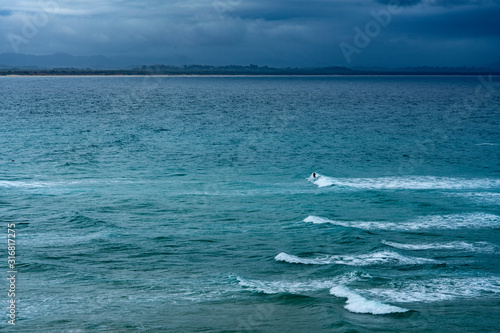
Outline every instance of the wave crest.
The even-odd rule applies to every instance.
[[[384,251],[382,252],[377,252],[368,254],[337,256],[327,256],[312,258],[302,258],[282,252],[275,256],[275,260],[294,264],[315,265],[326,265],[331,264],[355,266],[363,266],[382,265],[386,264],[393,265],[410,265],[433,264],[438,264],[438,261],[431,259],[411,257],[407,257],[391,251]]]
[[[484,213],[472,213],[468,214],[436,215],[429,216],[425,216],[412,220],[400,222],[357,221],[338,221],[316,216],[309,216],[302,221],[315,224],[323,224],[327,223],[340,226],[352,228],[357,228],[367,230],[375,230],[373,229],[386,230],[409,231],[428,229],[468,229],[491,228],[495,228],[500,226],[500,216]]]
[[[240,277],[236,277],[240,286],[253,290],[252,291],[268,294],[288,293],[295,294],[300,294],[305,292],[325,290],[340,284],[347,284],[361,279],[365,279],[368,275],[355,271],[323,280],[313,280],[293,282],[280,280],[276,281],[265,281],[250,279],[245,279]]]
[[[490,253],[495,252],[496,247],[492,244],[485,242],[481,242],[469,243],[461,241],[450,242],[444,243],[433,243],[411,244],[406,244],[394,242],[383,240],[382,243],[388,246],[399,249],[408,250],[418,251],[427,250],[458,250],[472,252],[486,252]]]
[[[344,286],[337,286],[330,289],[330,294],[336,296],[336,297],[347,298],[346,304],[344,308],[351,312],[356,313],[365,313],[379,315],[383,314],[398,313],[402,313],[410,311],[404,308],[399,307],[382,303],[377,301],[367,299],[352,291]]]
[[[440,278],[403,284],[399,284],[390,288],[375,288],[362,291],[371,297],[381,298],[395,302],[405,303],[418,302],[432,302],[449,300],[459,298],[474,298],[483,297],[487,295],[500,295],[500,277],[462,277],[458,278]]]

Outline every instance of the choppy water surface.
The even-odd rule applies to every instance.
[[[0,214],[2,222],[2,242],[6,244],[8,223],[16,223],[18,323],[14,329],[24,332],[372,332],[473,332],[498,330],[500,305],[500,101],[497,77],[489,87],[474,77],[196,78],[0,78]],[[7,307],[8,280],[1,278],[2,308]],[[1,261],[2,276],[7,277],[7,259]],[[0,326],[8,331],[6,309]]]

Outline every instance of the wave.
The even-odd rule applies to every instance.
[[[298,282],[276,281],[269,281],[267,282],[255,280],[249,280],[238,278],[239,284],[244,287],[256,292],[267,294],[277,294],[281,293],[300,294],[307,292],[325,290],[337,285],[338,282],[331,280],[318,281]]]
[[[402,313],[410,311],[404,308],[399,307],[382,303],[374,300],[369,300],[354,292],[344,286],[338,286],[330,288],[330,294],[336,296],[336,297],[347,298],[346,304],[344,308],[351,312],[358,313],[365,313],[379,315],[379,314]]]
[[[277,294],[281,293],[300,294],[316,291],[326,290],[338,285],[342,285],[367,278],[369,275],[355,271],[323,280],[314,280],[294,282],[278,280],[279,281],[266,281],[251,279],[245,279],[237,276],[237,279],[240,286],[253,291],[266,294]]]
[[[5,188],[38,188],[43,187],[50,186],[50,183],[42,182],[34,182],[14,181],[1,181],[0,179],[0,187]]]
[[[91,229],[102,229],[117,228],[116,224],[100,219],[94,218],[84,215],[79,212],[74,212],[70,215],[62,216],[65,220],[64,226],[72,229],[73,231],[75,228],[80,229],[88,228]]]
[[[479,143],[474,145],[478,146],[497,146],[500,144],[494,143]]]
[[[347,297],[345,308],[349,311],[357,313],[382,314],[397,313],[406,312],[410,310],[367,299],[359,295],[345,287],[346,284],[365,279],[368,275],[356,272],[353,272],[331,278],[327,280],[313,280],[300,282],[280,281],[266,281],[247,279],[237,277],[239,285],[246,289],[256,292],[267,294],[275,294],[286,293],[300,295],[325,290],[329,290],[330,294],[339,297]]]
[[[314,216],[309,216],[302,221],[315,224],[323,224],[327,223],[340,226],[352,228],[357,228],[367,230],[372,230],[376,229],[383,230],[387,230],[410,231],[426,229],[468,229],[495,228],[500,226],[500,216],[484,213],[471,213],[467,214],[435,215],[420,217],[416,219],[408,221],[398,222],[359,221],[344,221],[332,220],[325,218]]]
[[[22,237],[24,243],[32,247],[60,247],[77,246],[88,245],[95,241],[108,239],[113,236],[108,232],[102,231],[98,231],[85,234],[78,233],[58,234],[50,234],[49,236],[45,233],[38,234],[28,237]]]
[[[0,180],[0,188],[31,188],[33,189],[51,187],[59,187],[79,185],[87,185],[114,184],[121,183],[126,184],[135,183],[136,181],[129,179],[116,178],[118,179],[79,179],[63,181],[14,181]]]
[[[322,175],[316,173],[316,178],[311,175],[307,180],[319,187],[339,186],[359,189],[378,190],[388,189],[397,190],[451,190],[474,189],[483,189],[500,188],[500,179],[484,178],[471,178],[473,179],[444,177],[424,176],[385,177],[375,178],[335,178]]]
[[[427,250],[458,250],[472,252],[485,252],[492,253],[496,251],[496,246],[492,244],[485,242],[480,242],[470,243],[458,241],[445,243],[433,243],[411,244],[405,244],[387,241],[383,240],[382,243],[388,246],[399,249],[418,251]]]
[[[322,280],[312,280],[299,282],[281,281],[267,281],[237,278],[240,286],[251,291],[266,294],[274,294],[287,293],[300,295],[329,289],[330,294],[337,297],[347,298],[345,308],[349,311],[356,313],[378,314],[401,313],[409,311],[408,309],[387,304],[385,303],[405,303],[422,302],[427,303],[457,299],[496,297],[500,294],[500,276],[472,277],[446,277],[420,281],[400,282],[394,282],[385,288],[356,289],[346,287],[351,283],[356,283],[362,281],[368,281],[372,276],[355,271],[346,274]]]
[[[476,203],[486,205],[499,205],[500,203],[500,193],[492,192],[469,192],[467,193],[447,193],[447,195],[456,197],[460,197],[469,199],[475,202]]]
[[[327,256],[312,258],[303,258],[282,252],[275,256],[275,260],[294,264],[315,265],[327,265],[331,264],[355,266],[361,266],[382,265],[386,264],[395,265],[410,265],[433,264],[438,264],[439,262],[435,260],[423,258],[407,257],[391,251],[384,251],[382,252],[377,252],[368,254],[336,256]]]
[[[363,293],[370,297],[380,298],[394,302],[406,303],[415,302],[430,302],[443,301],[461,298],[475,298],[488,296],[496,296],[500,295],[500,277],[496,276],[491,277],[471,277],[449,278],[440,278],[423,281],[408,283],[398,283],[389,288],[375,288],[362,291]]]

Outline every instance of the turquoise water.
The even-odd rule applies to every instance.
[[[494,331],[500,327],[500,103],[498,78],[455,77],[205,78],[196,77],[22,78],[0,78],[0,214],[2,222],[1,303],[5,310],[0,328],[28,332],[460,332]],[[7,226],[10,222],[16,224],[16,327],[7,324]]]

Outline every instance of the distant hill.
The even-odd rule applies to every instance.
[[[112,60],[103,56],[75,56],[64,53],[59,53],[51,55],[34,55],[15,53],[4,53],[0,55],[0,68],[39,69],[66,68],[88,69],[115,69],[120,67]]]
[[[108,58],[104,56],[75,56],[64,53],[59,53],[51,55],[33,55],[13,53],[2,53],[0,57],[0,75],[478,75],[494,73],[498,74],[499,70],[495,68],[491,69],[485,68],[463,67],[430,67],[426,66],[398,68],[363,67],[348,68],[344,67],[298,68],[294,67],[278,68],[266,66],[250,65],[231,65],[221,66],[199,65],[190,65],[178,66],[161,64],[153,65],[144,64],[140,66],[130,64],[137,63],[141,60],[130,58]]]
[[[468,67],[464,66],[460,67],[430,66],[413,66],[411,67],[388,68],[384,67],[354,67],[351,69],[361,72],[371,72],[384,74],[385,73],[391,73],[426,74],[461,74],[488,73],[493,71],[498,72],[494,67],[490,68],[486,68],[482,67],[479,68],[475,67]]]

